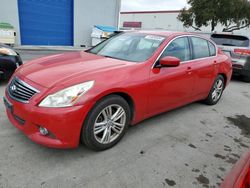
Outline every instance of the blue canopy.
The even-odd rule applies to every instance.
[[[100,30],[101,30],[105,32],[113,32],[117,31],[117,28],[113,26],[108,26],[96,25],[94,26]]]

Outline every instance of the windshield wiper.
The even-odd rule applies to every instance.
[[[104,57],[118,59],[116,58],[111,56],[98,54],[99,55],[103,56]]]
[[[120,60],[125,61],[131,61],[131,60],[120,58],[106,55],[96,54],[104,57]],[[131,62],[135,62],[137,61],[133,61]]]

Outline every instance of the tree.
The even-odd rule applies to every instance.
[[[178,16],[178,20],[182,21],[185,28],[191,27],[196,30],[200,30],[200,27],[205,26],[211,25],[211,31],[214,31],[215,27],[220,23],[224,27],[223,31],[227,32],[231,32],[235,30],[239,30],[250,26],[250,1],[246,0],[188,0],[188,4],[190,5],[190,9],[183,8]]]

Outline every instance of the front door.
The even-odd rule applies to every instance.
[[[194,82],[195,77],[194,77],[192,69],[192,62],[187,62],[191,60],[191,55],[189,41],[187,37],[181,37],[176,39],[169,43],[159,59],[160,59],[166,56],[173,56],[178,58],[181,60],[181,64],[177,67],[160,67],[158,62],[155,64],[150,73],[150,93],[148,101],[148,114],[149,116],[169,110],[185,104],[191,101],[191,97],[193,92]]]

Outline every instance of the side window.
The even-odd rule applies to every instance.
[[[195,37],[191,37],[191,39],[193,46],[193,53],[194,59],[209,57],[210,55],[209,48],[207,40],[201,38]]]
[[[209,46],[210,54],[210,56],[215,56],[216,54],[216,47],[214,46],[215,45],[210,42],[208,42]]]
[[[186,61],[191,60],[190,50],[189,46],[189,42],[187,37],[181,37],[183,38],[178,38],[171,42],[165,50],[161,56],[161,58],[168,56],[173,56],[178,58],[182,61]]]

